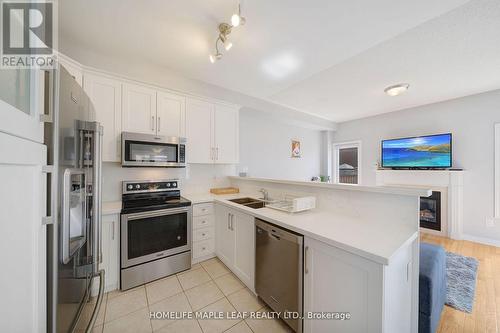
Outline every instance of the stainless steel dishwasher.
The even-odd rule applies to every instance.
[[[301,319],[303,310],[303,236],[268,223],[256,218],[256,265],[255,286],[257,294],[273,311],[280,312],[284,321],[296,332],[301,333],[303,324]],[[288,318],[284,317],[284,313],[291,313],[298,314],[300,318]]]

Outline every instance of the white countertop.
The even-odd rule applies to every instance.
[[[230,199],[246,197],[258,197],[257,195],[241,193],[228,195],[215,195],[207,193],[204,194],[186,194],[182,195],[196,204],[210,202],[220,203],[277,225],[342,249],[381,264],[387,265],[394,254],[403,246],[418,237],[418,230],[410,227],[408,223],[397,224],[393,222],[382,223],[371,220],[367,221],[354,217],[316,209],[299,213],[291,214],[268,208],[254,209],[230,202]]]
[[[392,222],[367,221],[359,218],[316,209],[304,212],[292,214],[283,212],[268,208],[254,209],[227,201],[236,198],[249,197],[258,198],[257,194],[243,193],[224,195],[215,195],[207,192],[203,193],[189,194],[183,193],[183,197],[195,204],[214,202],[219,203],[288,229],[331,245],[373,261],[385,265],[389,264],[391,257],[403,246],[414,240],[418,235],[418,230],[410,227],[408,223],[397,224]],[[102,215],[119,214],[121,210],[121,201],[114,202],[103,202]]]
[[[247,177],[229,176],[228,178],[232,180],[241,181],[264,182],[291,185],[312,187],[316,187],[339,190],[354,191],[391,194],[412,196],[419,197],[432,195],[432,190],[428,188],[420,188],[400,186],[367,186],[352,184],[340,184],[305,181],[283,180],[279,179],[257,178]]]

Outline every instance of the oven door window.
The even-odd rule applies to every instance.
[[[178,144],[153,143],[137,141],[125,141],[125,160],[132,162],[167,162],[176,163],[178,159]]]
[[[128,260],[168,250],[187,245],[188,226],[187,219],[187,212],[169,215],[165,215],[129,220],[127,226],[128,256]]]

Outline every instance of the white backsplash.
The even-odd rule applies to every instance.
[[[236,165],[230,165],[189,164],[187,168],[122,168],[120,163],[113,163],[107,162],[103,164],[103,171],[102,175],[103,183],[103,201],[121,201],[122,181],[127,180],[150,180],[173,179],[179,179],[182,193],[199,193],[208,192],[210,188],[229,186],[230,184],[227,176],[236,175]]]

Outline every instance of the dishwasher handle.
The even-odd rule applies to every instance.
[[[303,245],[303,236],[276,226],[266,222],[259,219],[256,219],[255,221],[257,233],[261,234],[263,232],[267,232],[270,238],[272,237],[277,240],[286,240],[298,244]]]

